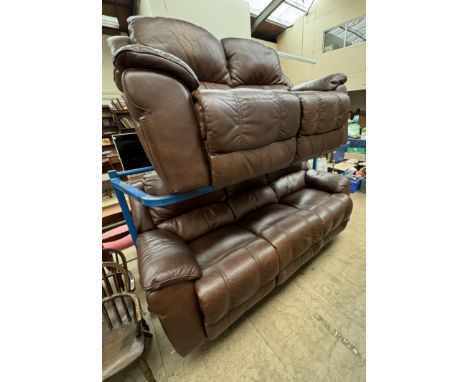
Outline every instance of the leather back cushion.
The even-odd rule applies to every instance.
[[[205,81],[227,84],[231,83],[227,69],[227,63],[222,44],[214,35],[202,28],[186,21],[161,17],[134,16],[129,18],[129,29],[131,42],[149,46],[172,54],[187,63],[194,71],[200,81]]]
[[[277,179],[271,183],[271,186],[275,192],[278,199],[282,199],[281,198],[306,187],[305,178],[305,170],[300,170],[300,171],[288,174]]]
[[[249,213],[266,205],[279,202],[276,195],[272,188],[269,186],[255,188],[238,193],[228,199],[228,203],[232,210],[237,220],[241,219],[243,217]]]
[[[267,181],[267,182],[271,184],[272,183],[277,179],[284,176],[285,175],[300,171],[301,170],[308,170],[308,167],[306,162],[305,161],[301,161],[289,166],[272,172],[266,175]]]
[[[282,72],[278,55],[273,49],[253,40],[238,38],[226,38],[221,40],[227,60],[227,65],[231,78],[232,86],[247,85],[270,85],[279,84],[286,85],[288,88],[292,85]]]
[[[239,183],[226,187],[225,190],[227,197],[230,197],[239,192],[241,192],[260,187],[269,185],[265,175],[249,179],[240,183]]]
[[[175,234],[186,242],[191,241],[207,233],[231,223],[235,222],[235,218],[230,207],[224,202],[211,204],[205,206],[191,211],[160,223],[156,228],[165,230]]]
[[[150,230],[155,229],[155,225],[153,223],[150,213],[149,209],[143,205],[135,199],[130,197],[129,200],[133,220],[138,233],[142,233]],[[141,182],[132,185],[139,189],[143,191],[143,186]]]
[[[218,190],[213,192],[196,197],[173,205],[148,208],[153,224],[157,226],[161,223],[169,219],[172,219],[178,216],[201,207],[215,203],[223,202],[226,198],[225,190]],[[153,173],[145,174],[143,182],[143,190],[150,195],[164,195],[168,193],[163,183],[157,174]]]

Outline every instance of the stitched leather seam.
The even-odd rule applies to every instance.
[[[192,273],[188,274],[181,275],[166,279],[166,280],[151,284],[150,286],[142,288],[146,291],[159,290],[161,287],[170,286],[165,284],[168,283],[172,281],[176,281],[181,279],[185,279],[189,280],[198,279],[200,278],[200,275],[194,275]]]
[[[244,125],[242,112],[240,100],[235,92],[232,92],[233,95],[235,99],[239,109],[238,118],[240,123],[241,135],[240,143],[242,148],[245,148],[246,145],[245,141],[244,130]]]
[[[247,245],[245,248],[250,255],[253,259],[257,267],[257,271],[259,268],[260,272],[260,279],[265,278],[266,278],[266,272],[263,266],[258,259],[253,253]],[[260,285],[262,282],[262,280],[260,280]],[[262,276],[263,273],[263,278]]]
[[[239,244],[235,247],[230,249],[230,251],[226,253],[221,257],[217,258],[206,265],[203,266],[203,269],[206,269],[210,267],[229,256],[230,255],[234,252],[243,247],[251,243],[257,239],[256,237],[255,237],[250,240],[251,241],[241,243]]]
[[[226,300],[222,314],[221,318],[225,316],[231,309],[228,308],[231,306],[231,300],[229,283],[226,276],[219,263],[216,263],[215,266],[216,269],[220,274],[226,287]],[[216,322],[220,320],[219,318]]]
[[[278,96],[275,92],[271,91],[272,94],[275,99],[275,105],[277,105],[278,109],[279,126],[280,126],[277,132],[276,142],[280,140],[281,126],[281,120],[282,122],[281,115],[281,102]],[[276,110],[276,107],[275,108]]]
[[[199,84],[199,82],[197,78],[193,72],[192,72],[186,67],[175,61],[169,59],[160,55],[158,55],[146,52],[132,52],[134,53],[151,56],[156,56],[167,61],[172,63],[183,69],[190,77],[192,79],[198,84]],[[169,70],[164,70],[160,68],[156,69],[159,71],[163,71],[165,73],[173,74],[180,78],[177,74]],[[150,67],[146,69],[150,70]],[[140,67],[136,67],[134,68],[138,68]],[[126,69],[128,68],[123,68]]]
[[[249,302],[255,295],[259,290],[272,281],[275,281],[273,280],[274,279],[270,280],[261,285],[255,293],[245,301],[241,303],[238,305],[234,306],[226,312],[223,316],[212,323],[205,322],[204,324],[206,328],[213,328],[224,319],[225,319],[230,312],[234,309],[244,304]],[[249,307],[247,310],[250,309]]]

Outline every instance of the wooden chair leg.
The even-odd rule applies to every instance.
[[[143,374],[146,380],[150,382],[156,382],[155,377],[154,379],[153,373],[151,369],[146,361],[143,357],[140,357],[139,362],[139,367]]]

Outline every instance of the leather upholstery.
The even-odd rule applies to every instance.
[[[318,156],[322,153],[330,151],[339,146],[347,142],[347,129],[348,113],[351,107],[349,98],[346,93],[335,91],[305,91],[295,93],[300,97],[302,110],[301,121],[297,143],[297,147],[296,160],[301,160]]]
[[[227,185],[247,179],[273,170],[279,167],[283,167],[291,163],[295,153],[295,137],[299,123],[300,109],[299,100],[290,92],[279,90],[234,89],[230,90],[200,90],[193,93],[199,107],[195,108],[205,148],[210,162],[212,185],[218,187]]]
[[[309,170],[304,162],[293,165],[193,199],[174,206],[151,208],[152,222],[158,228],[139,234],[138,257],[141,281],[144,289],[148,291],[147,299],[151,310],[159,315],[165,331],[177,351],[184,355],[208,339],[214,339],[252,306],[267,295],[277,285],[284,283],[304,264],[316,255],[322,247],[346,227],[352,210],[352,203],[348,193],[348,179],[340,175]],[[161,188],[161,181],[154,173],[145,177],[142,187],[146,190],[158,194]],[[182,299],[186,307],[179,306]],[[190,327],[190,332],[184,330],[186,326]]]
[[[158,314],[162,327],[176,350],[180,355],[184,356],[201,344],[206,341],[206,334],[203,328],[201,313],[198,304],[193,282],[181,282],[156,291],[147,292],[147,300],[149,309],[154,313]]]
[[[196,74],[200,81],[229,84],[230,80],[229,74],[227,70],[227,63],[222,44],[214,35],[202,28],[186,21],[161,17],[132,16],[128,19],[129,23],[128,27],[132,43],[144,45],[167,52],[177,57],[189,65]]]
[[[293,87],[282,71],[277,53],[272,49],[250,39],[226,38],[220,41],[208,31],[186,21],[160,17],[134,16],[129,19],[129,37],[117,36],[109,39],[115,67],[114,78],[117,85],[124,93],[132,117],[139,123],[138,134],[149,160],[157,169],[169,193],[178,193],[203,186],[226,187],[268,173],[302,160],[314,157],[337,148],[347,140],[347,121],[350,104],[345,85],[346,75],[338,73]]]
[[[331,193],[344,193],[349,194],[349,183],[346,178],[342,177],[338,177],[331,173],[321,171],[313,170],[308,170],[305,174],[305,180],[308,186],[312,188],[320,189],[326,192]]]
[[[138,259],[140,279],[141,284],[144,290],[151,291],[184,281],[197,279],[201,276],[201,272],[197,263],[193,255],[187,246],[181,239],[167,231],[161,230],[152,230],[139,234],[138,239]]]
[[[181,192],[208,185],[216,186],[219,190],[170,206],[146,208],[135,200],[131,201],[134,221],[138,231],[138,263],[141,283],[146,292],[150,311],[157,313],[167,336],[178,353],[185,355],[208,339],[216,338],[251,307],[288,279],[304,264],[312,258],[347,225],[352,209],[348,180],[342,176],[309,170],[304,160],[334,149],[347,140],[347,118],[350,105],[345,86],[346,76],[338,74],[293,87],[282,72],[277,53],[255,41],[229,38],[220,41],[204,29],[184,21],[159,17],[130,17],[129,23],[130,38],[114,38],[109,41],[114,57],[116,83],[122,89],[132,116],[138,123],[137,133],[150,161],[158,172],[145,175],[140,187],[149,194],[158,195]]]
[[[230,74],[232,86],[247,85],[284,85],[289,89],[291,85],[290,81],[285,77],[281,69],[279,58],[275,50],[259,42],[247,39],[237,38],[224,38],[222,42],[227,60],[228,70]]]
[[[203,313],[205,325],[211,326],[215,324],[231,310],[245,302],[250,298],[264,285],[275,278],[278,273],[278,259],[274,249],[268,242],[251,233],[241,245],[232,247],[227,245],[230,241],[225,239],[226,229],[211,232],[208,240],[204,240],[200,243],[195,243],[195,258],[201,252],[203,254],[206,244],[212,253],[216,255],[215,259],[203,265],[202,270],[203,276],[194,283],[200,307]],[[236,230],[242,230],[238,226]]]
[[[324,77],[304,82],[300,84],[296,85],[291,89],[294,91],[305,91],[309,90],[324,91],[329,91],[336,90],[338,86],[343,85],[347,80],[347,76],[341,73],[337,73]]]
[[[156,226],[160,229],[174,233],[185,241],[189,241],[197,238],[206,233],[234,222],[235,219],[232,211],[226,203],[217,203],[202,207],[165,221]]]
[[[149,209],[144,207],[141,203],[138,203],[134,198],[129,198],[130,207],[133,221],[138,232],[142,233],[148,231],[155,229],[156,227],[153,222],[151,216]],[[132,184],[138,189],[143,190],[143,183]]]
[[[189,91],[180,82],[173,78],[159,73],[146,71],[138,69],[127,69],[122,76],[128,106],[133,108],[134,117],[139,121],[138,136],[149,159],[158,170],[158,174],[171,192],[182,192],[209,184],[209,174],[203,151],[197,122],[194,114]],[[155,97],[154,90],[158,89],[160,96]],[[191,171],[186,171],[189,166]]]
[[[114,66],[118,72],[122,72],[128,68],[141,68],[164,73],[175,77],[185,84],[189,90],[194,90],[198,88],[199,84],[198,78],[191,68],[183,61],[171,54],[151,47],[135,44],[129,44],[121,47],[114,52]]]

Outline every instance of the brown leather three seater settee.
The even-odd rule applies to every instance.
[[[204,29],[185,21],[158,17],[130,17],[129,22],[130,37],[116,36],[108,39],[114,58],[115,82],[124,95],[133,118],[139,122],[137,133],[149,159],[158,173],[147,174],[139,187],[149,194],[158,195],[183,192],[205,186],[213,186],[218,190],[171,206],[148,208],[131,198],[132,216],[138,231],[138,261],[141,285],[146,290],[149,309],[157,314],[169,339],[179,354],[185,355],[208,339],[214,339],[251,307],[284,282],[346,226],[353,208],[346,177],[308,169],[305,160],[335,149],[347,140],[347,119],[350,103],[345,86],[346,76],[337,74],[293,86],[283,73],[276,52],[256,41],[237,38],[218,39]]]

